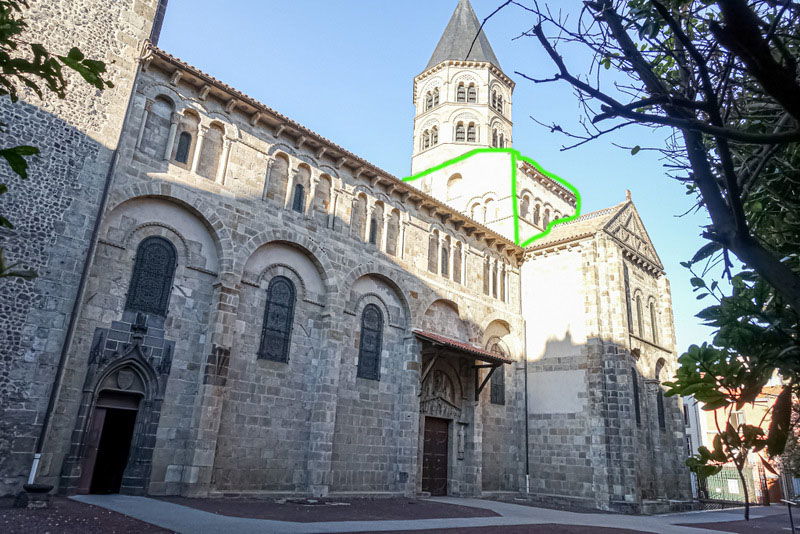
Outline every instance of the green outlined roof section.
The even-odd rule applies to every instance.
[[[576,220],[581,214],[582,199],[578,189],[569,182],[540,166],[536,161],[521,154],[518,150],[511,148],[478,148],[444,162],[419,173],[403,178],[403,182],[412,182],[472,157],[482,153],[505,153],[510,155],[510,167],[508,179],[510,180],[513,214],[514,242],[517,246],[525,247],[548,235],[556,225]],[[571,216],[551,221],[543,231],[531,236],[522,236],[520,228],[519,203],[517,192],[517,174],[520,162],[526,163],[535,168],[537,172],[559,184],[575,196],[575,213]],[[492,181],[503,178],[491,176]]]

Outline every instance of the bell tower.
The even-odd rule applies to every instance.
[[[424,71],[415,78],[413,100],[416,111],[414,125],[412,160],[412,174],[416,174],[476,148],[497,147],[510,147],[512,143],[512,124],[511,117],[514,82],[505,75],[472,7],[469,0],[459,1]],[[429,193],[430,184],[423,182],[418,185]]]

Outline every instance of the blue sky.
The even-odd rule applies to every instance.
[[[453,0],[288,0],[170,0],[159,46],[169,52],[259,100],[397,176],[409,175],[413,125],[412,80],[425,66],[457,2]],[[629,188],[672,283],[679,354],[690,344],[707,340],[710,330],[697,324],[694,314],[703,308],[690,291],[688,272],[679,265],[702,245],[699,226],[706,223],[705,213],[676,218],[692,206],[681,185],[667,178],[657,153],[643,151],[635,156],[611,144],[660,146],[669,132],[665,130],[654,132],[641,128],[629,129],[566,152],[559,150],[568,140],[531,121],[530,115],[545,123],[557,122],[565,127],[577,125],[578,102],[567,83],[533,84],[514,74],[515,70],[538,78],[551,77],[555,69],[534,38],[513,39],[535,23],[529,14],[511,5],[487,22],[486,32],[504,71],[517,83],[514,95],[514,147],[576,186],[582,193],[585,212],[620,203]],[[501,4],[501,0],[471,0],[480,20]],[[565,60],[579,71],[588,60],[580,51],[564,49]],[[579,7],[583,2],[555,0],[550,5]]]

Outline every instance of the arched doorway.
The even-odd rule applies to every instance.
[[[123,485],[123,481],[136,431],[136,424],[141,402],[145,395],[145,385],[140,375],[132,367],[124,366],[106,377],[99,388],[95,403],[93,408],[85,443],[85,451],[78,490],[79,493],[98,493],[102,494],[119,493]]]

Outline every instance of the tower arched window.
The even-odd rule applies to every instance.
[[[423,131],[422,142],[422,149],[428,149],[430,146],[430,134],[428,130]]]
[[[503,97],[500,93],[500,95],[498,95],[496,108],[498,112],[503,113],[503,109],[504,105]]]
[[[477,89],[475,85],[474,84],[470,84],[467,90],[467,102],[472,103],[477,103]]]
[[[457,102],[461,103],[466,102],[467,98],[467,94],[466,89],[463,83],[459,83],[457,90]]]
[[[464,142],[466,137],[465,127],[463,122],[459,122],[456,127],[456,133],[455,138],[456,142]]]
[[[425,111],[426,111],[430,110],[433,106],[433,95],[430,91],[426,94],[425,101]]]
[[[185,131],[180,134],[176,151],[175,156],[175,161],[181,163],[188,163],[189,151],[192,141],[192,135],[188,132]]]
[[[141,242],[137,250],[126,302],[124,309],[166,317],[176,265],[177,254],[174,245],[168,240],[161,237],[153,236],[145,239]]]
[[[492,146],[494,147],[498,147],[498,133],[497,129],[493,129],[492,140]]]
[[[501,133],[499,135],[499,142],[498,146],[502,148],[503,147],[505,147],[505,142],[504,135],[505,134]]]
[[[383,323],[383,318],[382,313],[376,305],[372,304],[368,304],[364,309],[362,313],[357,372],[358,377],[367,379],[376,380],[380,380],[380,356],[382,343]]]
[[[659,340],[658,335],[658,324],[657,317],[656,302],[653,300],[651,300],[649,305],[650,317],[650,322],[652,335],[652,339],[653,343],[658,344]]]
[[[496,90],[493,90],[491,96],[491,107],[497,109],[498,95]]]
[[[294,194],[293,198],[292,209],[297,212],[302,213],[304,212],[305,200],[305,187],[301,184],[296,184],[294,190]]]
[[[435,88],[433,92],[433,106],[437,106],[439,103],[439,89],[437,88]]]
[[[476,131],[476,127],[474,123],[469,123],[467,130],[467,141],[470,142],[476,142],[477,138]]]
[[[438,137],[438,128],[437,126],[433,126],[431,130],[431,146],[437,145],[439,140]]]
[[[276,276],[271,280],[267,289],[267,298],[264,315],[261,338],[258,353],[258,358],[282,362],[288,362],[296,295],[295,286],[291,280],[283,276]]]

